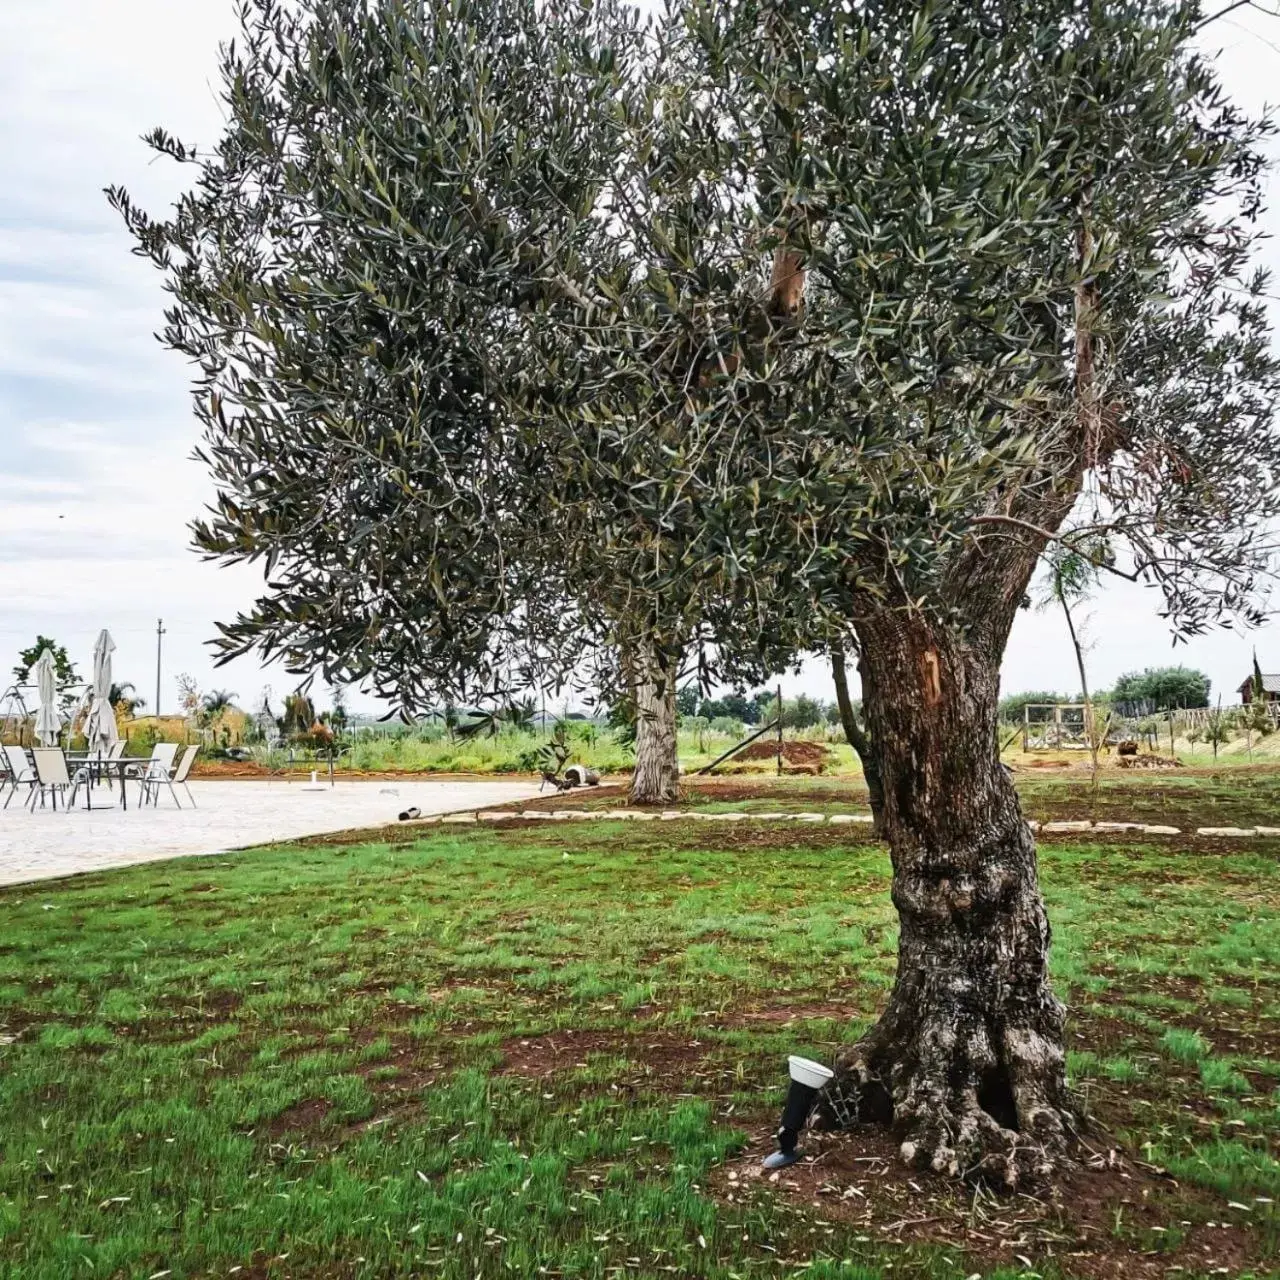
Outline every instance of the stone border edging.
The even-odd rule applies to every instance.
[[[759,812],[712,812],[669,810],[655,812],[640,810],[619,809],[613,810],[495,811],[491,810],[467,811],[409,820],[401,825],[461,824],[544,821],[620,820],[629,821],[663,821],[686,820],[713,822],[769,821],[789,821],[828,825],[871,824],[871,814],[826,814],[814,812],[769,811]],[[1123,833],[1164,836],[1185,834],[1181,828],[1165,825],[1110,821],[1094,822],[1086,820],[1041,822],[1030,819],[1027,824],[1031,831],[1046,834]],[[1280,827],[1259,826],[1250,828],[1228,827],[1203,827],[1187,833],[1203,837],[1239,838],[1280,837]]]

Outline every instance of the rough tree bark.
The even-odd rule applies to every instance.
[[[842,643],[831,646],[831,661],[838,709],[846,739],[859,758],[868,791],[874,834],[883,835],[883,792],[878,761],[874,753],[870,739],[858,718],[849,691],[846,664],[846,653]]]
[[[885,829],[894,863],[892,895],[900,920],[898,974],[881,1021],[841,1060],[819,1117],[828,1124],[867,1119],[892,1122],[906,1163],[951,1174],[979,1176],[1007,1187],[1025,1186],[1049,1174],[1071,1124],[1063,1045],[1064,1010],[1050,988],[1047,971],[1050,931],[1038,884],[1034,843],[1009,776],[997,757],[998,665],[1004,642],[974,641],[907,611],[881,610],[858,624],[866,716],[882,773]]]
[[[635,704],[636,720],[635,764],[629,795],[630,802],[637,804],[665,804],[677,801],[679,776],[676,721],[676,673],[674,664],[663,660],[652,642],[642,641],[631,647],[626,666]]]

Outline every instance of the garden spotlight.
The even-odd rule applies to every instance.
[[[788,1059],[791,1082],[777,1135],[778,1150],[764,1159],[763,1166],[770,1170],[784,1168],[800,1159],[796,1147],[799,1132],[804,1126],[819,1092],[833,1079],[834,1074],[829,1068],[808,1059],[792,1055]]]

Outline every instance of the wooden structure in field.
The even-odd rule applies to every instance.
[[[1089,750],[1089,738],[1087,723],[1088,711],[1085,704],[1081,703],[1030,703],[1025,705],[1021,748],[1025,751],[1048,750]]]
[[[1262,701],[1271,704],[1280,704],[1280,673],[1274,674],[1261,673],[1262,689]],[[1254,700],[1254,687],[1255,677],[1251,674],[1238,689],[1243,705],[1250,705]]]

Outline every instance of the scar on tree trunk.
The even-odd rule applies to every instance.
[[[900,919],[898,970],[892,994],[879,1022],[837,1062],[837,1076],[820,1100],[817,1122],[827,1128],[868,1121],[891,1124],[908,1165],[982,1179],[1009,1189],[1031,1185],[1049,1176],[1073,1129],[1073,1115],[1065,1079],[1064,1011],[1047,980],[1050,929],[1038,883],[1035,847],[1009,776],[997,757],[998,656],[971,646],[948,631],[900,614],[888,621],[859,623],[859,649],[865,674],[864,707],[883,782],[884,824],[893,863],[892,897]]]
[[[869,738],[855,711],[849,691],[846,664],[846,652],[842,643],[831,647],[831,659],[838,711],[846,740],[858,756],[868,790],[874,835],[883,835],[883,792],[878,764]]]
[[[794,321],[803,315],[806,281],[806,272],[802,255],[783,244],[775,251],[770,281],[769,310],[773,316]]]
[[[636,645],[630,657],[629,668],[636,713],[635,765],[629,795],[630,802],[638,804],[671,804],[678,799],[679,774],[676,714],[675,665],[669,661],[662,663],[653,644],[641,643]]]

